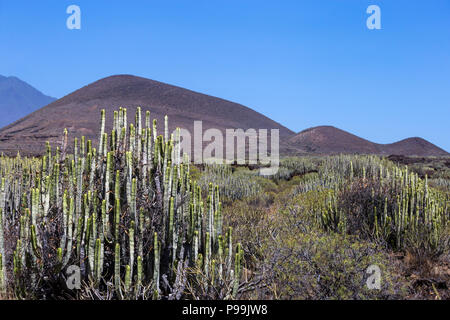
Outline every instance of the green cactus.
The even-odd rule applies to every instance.
[[[120,244],[118,243],[117,242],[115,246],[114,265],[114,282],[116,291],[119,295],[120,291],[121,280],[120,269]]]
[[[1,179],[0,200],[0,286],[11,285],[19,298],[41,295],[40,291],[32,289],[45,277],[62,279],[67,266],[74,264],[80,267],[84,284],[92,280],[98,293],[103,294],[108,283],[112,282],[115,288],[115,298],[145,297],[149,285],[155,299],[167,297],[171,294],[170,290],[184,273],[175,272],[180,266],[195,267],[201,264],[204,275],[198,275],[200,280],[206,273],[210,287],[226,288],[225,281],[234,281],[229,272],[233,267],[231,260],[228,266],[222,262],[228,258],[227,246],[232,247],[230,235],[224,240],[222,236],[222,213],[218,187],[208,184],[208,200],[204,203],[200,186],[190,178],[189,162],[185,155],[181,162],[180,129],[170,136],[167,117],[164,118],[164,135],[157,135],[156,119],[151,122],[150,113],[146,111],[145,128],[142,127],[141,109],[137,107],[135,123],[127,123],[127,109],[122,108],[114,112],[113,128],[109,137],[106,131],[106,113],[101,109],[97,150],[86,137],[74,138],[72,155],[67,153],[68,130],[64,130],[63,147],[54,154],[48,142],[41,158],[21,158],[19,154],[14,158],[0,157],[0,175]],[[6,218],[18,230],[15,249],[12,253],[5,252],[3,227]],[[6,281],[6,274],[13,275],[12,281]],[[13,261],[11,271],[6,261]],[[31,274],[25,278],[24,269]]]
[[[3,220],[3,208],[0,208],[0,292],[4,292],[5,291],[6,271],[5,264],[5,260],[4,241]]]
[[[154,261],[153,270],[153,285],[154,297],[158,300],[160,288],[159,290],[160,272],[160,244],[158,240],[158,235],[155,231],[154,236],[153,248],[154,252],[153,257]]]

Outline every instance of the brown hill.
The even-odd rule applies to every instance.
[[[390,144],[382,145],[384,154],[396,155],[433,156],[448,156],[449,153],[433,144],[419,137],[412,137]]]
[[[101,109],[106,109],[107,121],[107,130],[111,130],[113,111],[121,106],[127,108],[128,114],[128,119],[133,119],[137,107],[141,106],[143,110],[150,110],[152,119],[156,118],[161,131],[165,114],[169,116],[169,126],[172,131],[177,127],[185,128],[193,132],[193,121],[198,120],[203,120],[203,129],[214,128],[222,129],[231,128],[280,129],[280,141],[286,140],[295,133],[254,110],[239,104],[148,79],[127,75],[119,75],[105,78],[84,87],[38,110],[0,130],[0,151],[9,154],[15,154],[19,149],[22,154],[41,154],[46,141],[54,144],[60,141],[63,130],[67,128],[71,137],[84,135],[89,139],[97,140]]]
[[[187,128],[193,135],[193,121],[203,120],[203,129],[216,128],[223,130],[229,128],[280,129],[280,154],[330,154],[345,153],[390,155],[447,156],[447,152],[420,138],[410,138],[391,144],[377,144],[330,126],[324,126],[307,129],[296,135],[292,131],[257,112],[239,104],[148,79],[127,75],[119,75],[105,78],[84,87],[38,110],[0,130],[0,151],[11,155],[20,152],[27,155],[35,155],[42,154],[46,140],[55,145],[60,142],[64,128],[68,128],[71,138],[84,135],[88,139],[97,140],[101,108],[107,110],[107,131],[111,130],[113,111],[121,106],[127,108],[129,122],[133,118],[137,107],[141,106],[143,110],[150,110],[152,119],[157,118],[159,132],[162,132],[164,115],[169,115],[169,127],[172,131],[177,127]]]
[[[307,129],[290,138],[289,140],[290,152],[297,154],[336,154],[340,153],[363,154],[397,155],[418,156],[448,156],[449,154],[444,150],[421,138],[410,138],[391,144],[380,144],[374,143],[342,130],[331,126],[320,126]]]

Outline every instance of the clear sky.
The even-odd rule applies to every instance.
[[[0,74],[17,76],[48,95],[59,98],[87,84],[112,74],[132,74],[157,80],[238,102],[254,109],[295,131],[318,125],[333,125],[378,143],[387,143],[413,136],[421,136],[450,152],[450,0],[308,0],[270,0],[141,0],[118,1],[104,0],[44,0],[38,1],[0,0]],[[66,7],[76,3],[81,9],[81,30],[68,30],[66,26]],[[381,8],[381,30],[370,30],[366,27],[367,7],[374,4]]]

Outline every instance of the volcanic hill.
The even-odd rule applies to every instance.
[[[417,137],[405,139],[391,144],[377,144],[332,126],[319,126],[304,130],[289,139],[290,154],[340,154],[338,153],[355,154],[403,155],[414,156],[446,156],[450,155],[446,151],[423,139]]]
[[[112,129],[113,111],[126,106],[128,113],[128,121],[133,121],[136,109],[139,105],[144,112],[149,109],[152,119],[158,119],[158,133],[163,133],[164,115],[169,115],[169,127],[172,132],[177,127],[188,129],[193,136],[193,121],[203,120],[203,131],[209,128],[216,128],[223,131],[229,128],[279,129],[281,155],[301,155],[314,154],[319,155],[343,153],[418,156],[449,156],[446,151],[421,138],[410,138],[391,144],[377,144],[331,126],[321,126],[304,130],[297,134],[287,128],[263,115],[245,106],[225,100],[149,79],[128,75],[116,75],[99,80],[80,89],[16,121],[0,130],[0,152],[14,156],[19,150],[22,155],[41,155],[47,140],[54,146],[60,143],[64,128],[68,128],[70,138],[85,136],[96,144],[99,132],[100,110],[105,108],[106,114],[107,133]]]
[[[105,78],[88,85],[46,106],[11,124],[0,130],[0,151],[9,154],[15,154],[19,149],[22,154],[38,155],[42,153],[44,144],[48,141],[53,145],[60,142],[64,128],[68,129],[70,138],[83,136],[94,141],[98,138],[100,115],[100,109],[106,109],[107,132],[112,129],[113,111],[121,107],[126,107],[129,121],[134,120],[134,115],[139,105],[143,111],[150,110],[152,119],[157,119],[159,132],[163,132],[164,116],[168,114],[170,131],[177,127],[186,128],[193,134],[193,122],[199,120],[203,120],[203,130],[210,128],[216,128],[222,130],[230,128],[280,129],[280,141],[285,141],[295,133],[259,113],[245,106],[218,98],[148,79],[129,75],[118,75]]]

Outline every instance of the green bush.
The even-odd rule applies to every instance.
[[[268,287],[272,290],[271,294],[280,299],[388,299],[401,298],[406,292],[395,275],[392,264],[387,255],[377,248],[374,244],[363,242],[351,237],[334,233],[328,234],[318,231],[307,233],[280,233],[275,241],[265,251],[267,264],[266,264]],[[377,265],[381,271],[381,290],[368,289],[366,283],[368,277],[367,270],[370,265]]]
[[[259,201],[252,200],[238,201],[224,211],[224,223],[235,226],[235,238],[243,244],[246,259],[246,267],[251,269],[254,273],[249,281],[259,283],[257,289],[247,295],[251,298],[268,299],[387,299],[401,298],[406,294],[399,278],[396,278],[392,262],[387,254],[376,244],[361,240],[354,236],[323,231],[316,215],[322,210],[322,204],[328,196],[327,191],[311,191],[299,195],[283,203],[275,199],[275,205],[268,209]],[[366,285],[367,269],[370,265],[377,265],[381,270],[382,279],[381,290],[369,290]]]

